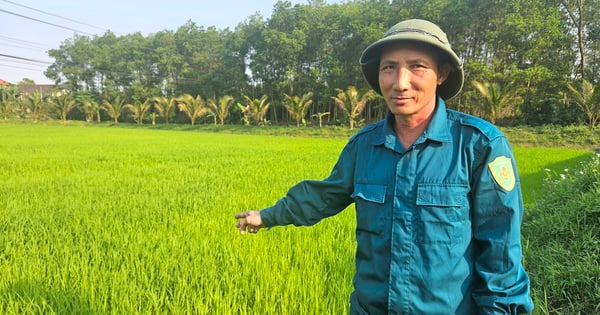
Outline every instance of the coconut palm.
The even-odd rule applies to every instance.
[[[45,113],[46,108],[44,106],[45,100],[46,102],[47,97],[43,95],[43,93],[36,91],[31,94],[27,94],[24,99],[24,110],[27,115],[33,118],[34,122],[37,122],[39,118],[41,118]]]
[[[89,122],[93,122],[94,118],[96,118],[97,122],[101,122],[100,111],[100,107],[97,101],[89,99],[83,101],[82,106],[84,112],[86,116],[86,121]]]
[[[577,104],[582,111],[586,114],[590,128],[594,128],[600,120],[600,99],[595,94],[600,93],[597,91],[592,83],[584,79],[582,83],[581,91],[575,88],[573,85],[569,84],[567,86],[574,98],[575,103]]]
[[[301,97],[284,94],[285,99],[284,106],[296,122],[298,128],[301,122],[305,123],[304,119],[312,102],[311,98],[312,98],[313,94],[312,92],[308,92]]]
[[[166,124],[169,124],[169,119],[174,111],[177,103],[177,97],[166,98],[168,97],[153,97],[152,101],[154,108],[158,113],[159,116],[164,118]]]
[[[205,105],[205,101],[199,96],[195,98],[189,94],[185,94],[180,96],[177,100],[178,107],[180,111],[186,114],[190,120],[193,127],[196,120],[209,112]]]
[[[243,111],[244,117],[248,123],[252,121],[258,125],[266,123],[265,117],[270,104],[266,102],[268,96],[264,95],[259,99],[252,99],[244,94],[245,101],[244,105],[238,103],[238,107]]]
[[[102,110],[106,111],[111,118],[113,118],[115,124],[118,123],[118,120],[125,108],[125,103],[124,99],[121,98],[121,96],[116,96],[113,102],[109,102],[108,100],[104,100],[103,104],[101,107]]]
[[[323,127],[322,126],[323,117],[328,115],[331,113],[329,112],[320,112],[315,114],[314,114],[310,117],[314,117],[318,118],[319,122],[319,127]]]
[[[139,125],[143,124],[143,120],[145,117],[147,113],[152,106],[151,99],[147,99],[144,103],[137,101],[132,104],[125,104],[123,109],[127,109],[131,111],[134,115],[138,125]]]
[[[510,82],[502,87],[499,83],[483,82],[473,80],[472,84],[479,93],[480,93],[484,100],[482,104],[484,111],[485,111],[490,122],[495,123],[499,117],[503,109],[510,106],[519,99],[518,92],[519,94],[519,89],[515,88],[514,82]]]
[[[232,96],[227,95],[219,98],[218,103],[214,98],[209,100],[208,101],[208,109],[211,113],[214,119],[214,124],[217,125],[217,119],[222,126],[229,115],[229,111],[233,103],[234,99]]]
[[[349,86],[346,90],[336,89],[338,93],[337,96],[333,96],[332,98],[337,105],[341,109],[348,120],[350,129],[353,129],[356,120],[360,116],[368,102],[378,96],[373,90],[369,90],[361,94],[361,92],[357,88],[353,86]]]
[[[57,109],[59,112],[63,123],[66,123],[68,113],[76,107],[77,103],[75,99],[69,94],[63,94],[53,98],[49,101],[50,105]]]
[[[16,91],[13,89],[1,87],[0,90],[1,97],[0,100],[0,112],[5,120],[7,120],[11,114],[15,111],[16,105]]]

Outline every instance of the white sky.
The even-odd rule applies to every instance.
[[[23,78],[31,78],[38,84],[49,84],[54,83],[43,75],[48,64],[36,63],[3,56],[4,55],[24,58],[51,63],[53,59],[48,56],[47,51],[59,47],[61,42],[74,36],[74,31],[53,26],[15,15],[18,14],[84,32],[80,35],[103,35],[108,28],[117,35],[123,35],[140,32],[145,36],[165,29],[174,30],[191,20],[200,26],[235,29],[236,25],[257,12],[266,18],[270,17],[276,0],[121,0],[0,0],[0,79],[16,84]],[[309,0],[289,0],[293,4],[306,4]],[[86,24],[80,24],[60,17],[71,19]],[[327,3],[341,2],[338,0],[328,0]],[[38,11],[50,13],[61,17],[49,15]]]

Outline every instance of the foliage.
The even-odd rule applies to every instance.
[[[566,168],[558,173],[548,170],[548,176],[542,188],[544,192],[538,200],[533,208],[529,210],[524,222],[523,228],[525,247],[525,260],[532,282],[534,296],[538,301],[538,307],[541,314],[594,314],[600,312],[600,153],[584,162],[572,168]]]
[[[144,124],[143,123],[143,121],[146,115],[152,106],[152,103],[150,99],[145,100],[147,101],[141,102],[137,101],[132,104],[128,104],[124,105],[124,109],[127,109],[131,111],[134,115],[138,125]]]
[[[17,97],[18,89],[4,86],[0,86],[0,113],[4,120],[8,120],[8,118],[15,114],[16,109],[17,105]]]
[[[218,101],[213,98],[208,101],[207,105],[210,112],[214,119],[214,124],[216,125],[218,119],[219,124],[224,125],[227,118],[228,118],[230,109],[234,101],[234,97],[227,95],[222,97]]]
[[[44,105],[48,98],[49,97],[38,91],[33,92],[24,96],[24,109],[25,115],[32,118],[33,122],[37,122],[41,118],[45,117],[48,111],[48,107]]]
[[[579,90],[569,83],[567,86],[573,96],[574,101],[585,115],[586,115],[589,125],[592,129],[597,125],[600,120],[600,90],[597,90],[592,83],[584,79],[582,83],[581,91]]]
[[[107,100],[105,100],[100,108],[101,109],[107,112],[109,116],[113,119],[115,124],[117,124],[121,115],[123,112],[127,107],[125,103],[125,99],[120,96],[116,96],[113,102],[111,102]]]
[[[164,118],[166,124],[169,124],[169,120],[173,113],[176,106],[177,101],[177,97],[166,98],[168,97],[155,97],[151,99],[153,107],[160,117]]]
[[[336,90],[338,94],[332,97],[334,101],[343,112],[349,122],[349,128],[353,130],[355,122],[359,117],[363,111],[367,103],[371,100],[377,97],[377,95],[373,90],[369,90],[365,92],[360,92],[357,88],[353,86],[349,86],[346,90],[338,89]]]
[[[199,95],[194,98],[191,94],[184,94],[177,99],[178,109],[186,115],[190,119],[192,127],[194,125],[196,120],[201,117],[207,114],[208,112],[204,99]]]
[[[253,99],[245,95],[244,94],[245,104],[237,103],[238,108],[242,111],[246,124],[253,122],[257,125],[263,125],[267,123],[265,117],[270,105],[267,101],[268,97],[264,95],[259,99]]]
[[[67,115],[75,108],[77,104],[75,99],[69,94],[64,94],[59,96],[50,98],[50,105],[54,107],[59,111],[61,119],[64,124],[67,120]]]
[[[512,106],[516,107],[519,96],[519,90],[514,87],[514,82],[504,85],[494,82],[480,82],[473,79],[472,83],[476,90],[480,93],[484,100],[481,104],[484,106],[484,111],[487,115],[487,117],[491,122],[495,124],[505,108]]]
[[[313,103],[312,99],[313,93],[309,92],[301,96],[291,96],[287,94],[284,94],[285,98],[284,106],[296,122],[296,126],[300,128],[300,124],[306,125],[305,117],[306,117],[309,107]]]
[[[600,82],[600,24],[596,17],[600,15],[600,0],[425,1],[421,0],[357,1],[329,4],[321,0],[317,0],[302,4],[293,4],[288,1],[277,1],[268,19],[257,13],[240,22],[234,29],[219,30],[212,26],[203,27],[190,20],[174,30],[164,30],[144,36],[139,33],[118,36],[110,31],[92,38],[76,34],[48,53],[55,60],[45,73],[68,93],[93,92],[99,102],[120,95],[132,104],[156,97],[170,98],[188,94],[210,99],[220,95],[229,95],[237,99],[267,95],[274,106],[265,114],[264,120],[278,124],[299,123],[280,105],[285,102],[285,94],[297,96],[311,91],[313,103],[306,114],[310,117],[317,113],[331,112],[328,123],[338,123],[349,117],[330,97],[338,94],[337,90],[353,86],[360,90],[367,88],[358,63],[363,49],[376,40],[392,25],[405,18],[424,18],[439,24],[447,33],[452,47],[464,64],[465,82],[495,82],[501,94],[514,93],[514,102],[504,107],[512,112],[504,118],[472,84],[465,84],[462,92],[448,102],[448,107],[478,115],[486,115],[504,125],[517,124],[537,125],[550,124],[570,125],[589,120],[585,113],[576,110],[575,99],[568,87],[584,79],[596,85]],[[382,119],[386,113],[385,106],[367,108],[363,116],[366,123]],[[171,119],[167,111],[165,121]]]

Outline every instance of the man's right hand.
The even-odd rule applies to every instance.
[[[236,223],[236,227],[240,230],[240,234],[245,234],[246,230],[250,233],[257,233],[260,229],[264,227],[259,211],[253,210],[249,210],[235,214],[235,218],[240,220]]]

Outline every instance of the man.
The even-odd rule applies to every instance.
[[[360,60],[364,76],[372,88],[383,96],[389,109],[387,118],[366,127],[351,138],[343,150],[329,177],[321,181],[303,181],[293,187],[273,206],[260,211],[246,211],[236,215],[240,232],[256,233],[260,228],[278,225],[311,225],[346,208],[352,202],[356,203],[357,237],[356,269],[350,301],[352,314],[515,314],[532,312],[533,306],[529,293],[529,279],[521,264],[520,224],[523,211],[523,204],[513,154],[506,138],[491,124],[478,118],[447,109],[444,102],[457,94],[463,85],[462,63],[452,50],[445,34],[437,25],[423,20],[407,20],[397,24],[363,52]]]

